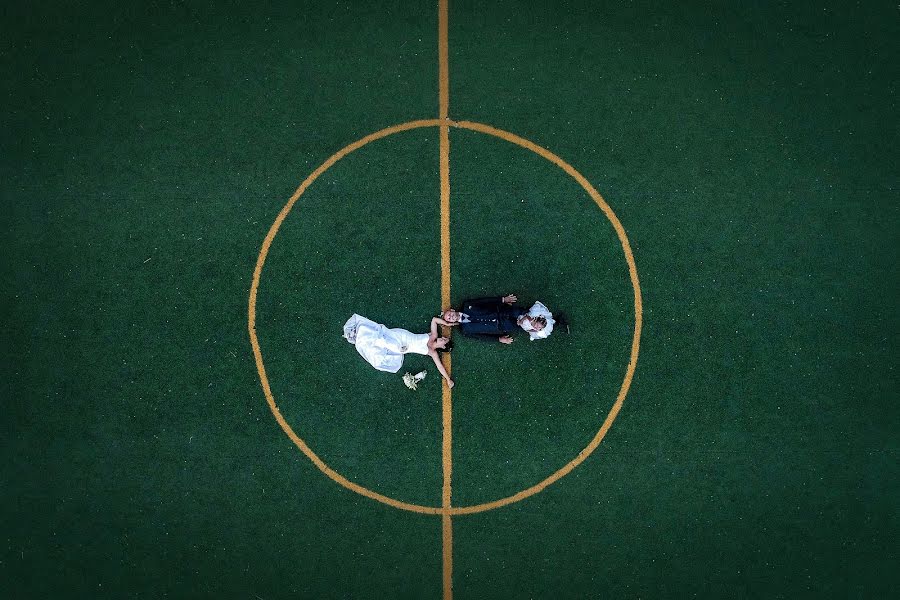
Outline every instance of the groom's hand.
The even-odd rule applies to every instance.
[[[508,335],[504,335],[499,338],[499,341],[504,344],[511,344],[514,342],[514,338],[512,336]]]
[[[511,305],[515,303],[517,300],[517,296],[513,294],[503,296],[502,301],[503,303]]]

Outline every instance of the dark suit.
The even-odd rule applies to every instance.
[[[466,323],[460,322],[459,329],[465,335],[481,335],[500,336],[512,333],[519,329],[517,319],[527,312],[525,309],[520,308],[503,303],[501,298],[497,297],[465,300],[459,310],[468,316],[470,322]]]

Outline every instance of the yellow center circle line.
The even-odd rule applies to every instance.
[[[642,322],[642,300],[636,264],[625,230],[611,208],[596,189],[575,168],[545,148],[509,132],[476,122],[439,119],[427,119],[407,122],[380,130],[350,144],[334,154],[304,180],[279,213],[264,239],[253,274],[248,305],[248,331],[261,384],[269,407],[279,425],[297,447],[330,479],[352,491],[395,508],[423,514],[460,515],[487,511],[517,502],[536,494],[568,474],[594,452],[608,431],[619,412],[632,382],[638,360]],[[299,198],[317,178],[342,158],[373,141],[404,131],[448,125],[494,136],[532,151],[560,168],[578,182],[599,207],[612,225],[620,241],[628,267],[634,295],[635,324],[629,363],[616,400],[596,435],[571,461],[538,483],[509,496],[494,501],[466,506],[428,506],[405,502],[384,495],[351,481],[327,465],[294,431],[281,414],[270,387],[256,330],[256,303],[262,271],[271,245],[283,222]]]

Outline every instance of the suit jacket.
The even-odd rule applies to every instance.
[[[460,323],[459,328],[464,335],[483,335],[500,336],[511,333],[519,329],[517,319],[528,311],[524,309],[503,303],[500,297],[467,300],[463,302],[459,311],[469,316],[469,323]]]

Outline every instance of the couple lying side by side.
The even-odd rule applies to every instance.
[[[430,333],[414,334],[404,329],[396,328],[390,329],[355,313],[344,326],[344,337],[355,346],[360,355],[378,370],[395,373],[402,367],[404,354],[411,353],[431,356],[438,370],[452,389],[454,384],[440,360],[438,353],[452,350],[452,342],[447,338],[438,335],[438,326],[459,326],[463,335],[492,337],[505,344],[514,342],[511,334],[518,329],[528,332],[532,341],[545,338],[551,334],[555,322],[551,313],[542,303],[536,302],[528,311],[514,306],[517,299],[515,295],[464,301],[460,310],[449,309],[431,320]]]

